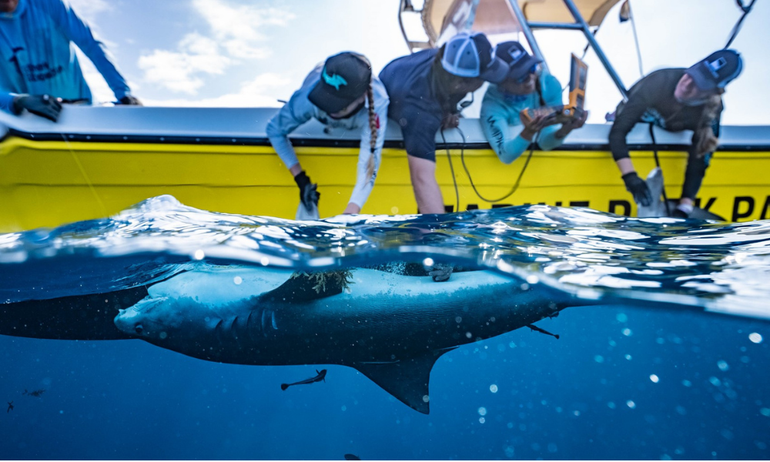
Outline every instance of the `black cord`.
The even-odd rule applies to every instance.
[[[658,153],[657,145],[654,133],[654,124],[649,122],[649,132],[651,137],[654,156],[655,163],[658,168],[661,168],[659,160]],[[669,205],[668,198],[666,193],[665,182],[662,185],[662,193],[666,210],[667,215],[671,217],[671,213]],[[661,173],[662,175],[662,168]]]
[[[446,152],[454,185],[456,200],[455,212],[460,212],[460,206],[459,193],[458,186],[454,171],[453,164],[449,148],[448,148],[444,133],[444,129],[441,127],[441,134],[442,138],[445,148]],[[460,131],[459,127],[456,128]],[[463,138],[464,141],[464,135]]]
[[[486,198],[479,192],[474,183],[470,172],[465,162],[464,153],[464,147],[466,143],[466,137],[462,131],[458,126],[458,130],[463,138],[463,143],[461,147],[461,161],[464,169],[469,179],[471,186],[478,197],[488,203],[498,203],[512,196],[518,189],[522,178],[528,166],[533,154],[535,145],[538,141],[540,132],[538,132],[530,145],[530,150],[525,163],[516,181],[509,192],[503,196],[497,199],[490,199]]]
[[[737,22],[732,30],[731,35],[727,43],[724,48],[727,49],[735,39],[742,26],[743,21],[750,12],[753,7],[756,0],[752,0],[747,6],[743,4],[743,0],[736,0],[739,7],[743,12],[743,14]]]

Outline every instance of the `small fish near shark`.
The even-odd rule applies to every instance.
[[[182,273],[149,287],[147,296],[115,316],[114,325],[131,338],[140,338],[155,345],[203,360],[248,365],[288,365],[333,364],[353,367],[405,404],[422,413],[429,413],[429,376],[434,363],[443,354],[465,344],[503,334],[552,316],[568,306],[588,304],[545,286],[535,290],[515,279],[485,270],[455,273],[448,282],[435,283],[430,276],[409,276],[373,269],[353,269],[331,289],[309,291],[300,289],[304,280],[318,289],[318,280],[298,278],[285,269],[211,266]],[[234,286],[236,276],[242,282]]]
[[[325,379],[327,371],[326,369],[322,369],[320,372],[316,370],[317,376],[311,378],[296,382],[288,384],[285,383],[281,384],[281,389],[285,391],[287,389],[291,386],[306,384],[310,384],[322,381],[325,382]]]

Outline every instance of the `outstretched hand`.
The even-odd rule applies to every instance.
[[[451,113],[445,115],[442,121],[441,126],[441,130],[448,129],[453,129],[459,127],[460,117],[460,113]]]
[[[588,116],[588,111],[582,111],[579,117],[573,118],[562,124],[562,127],[554,134],[558,138],[564,138],[572,131],[576,129],[582,128],[585,124]]]
[[[31,113],[45,118],[54,122],[58,120],[62,107],[62,99],[46,94],[42,95],[20,95],[16,97],[13,102],[13,109],[16,114],[20,114],[25,109]]]
[[[142,106],[144,106],[143,105],[139,99],[131,95],[124,95],[119,101],[120,105]]]

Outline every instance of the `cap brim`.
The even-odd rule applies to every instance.
[[[484,80],[493,83],[499,83],[505,80],[507,76],[509,69],[508,65],[502,59],[495,57],[491,65],[487,67],[484,71],[479,74],[479,77]]]
[[[685,71],[693,80],[696,86],[701,90],[712,90],[718,87],[710,73],[708,69],[704,69],[705,63],[701,62]]]
[[[308,94],[308,98],[311,103],[328,114],[333,114],[339,112],[347,107],[353,102],[347,98],[343,98],[331,92],[323,85],[319,81]]]
[[[542,62],[542,60],[534,56],[530,55],[523,59],[521,63],[518,63],[515,68],[511,68],[506,77],[507,78],[515,80],[529,73],[533,66]]]

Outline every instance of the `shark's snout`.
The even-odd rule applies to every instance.
[[[141,335],[143,328],[140,322],[138,314],[133,308],[122,310],[120,310],[118,315],[114,319],[114,325],[122,332],[131,335]]]

